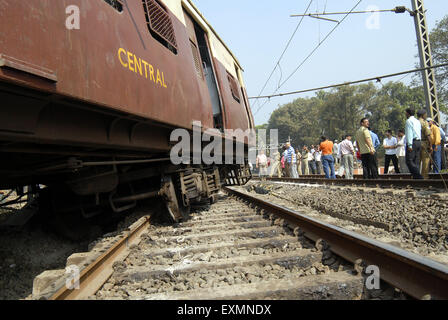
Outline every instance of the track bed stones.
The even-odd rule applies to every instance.
[[[354,277],[350,274],[346,273],[335,273],[328,275],[323,275],[301,276],[297,275],[287,276],[281,279],[268,280],[263,282],[239,284],[233,286],[198,289],[194,289],[186,292],[176,292],[162,293],[142,296],[140,299],[151,300],[181,300],[185,299],[204,300],[268,300],[266,299],[277,300],[283,299],[292,300],[353,300],[360,299],[363,291],[363,283],[362,278]],[[133,299],[139,299],[137,296]]]
[[[118,269],[93,299],[279,299],[360,299],[362,292],[362,279],[352,274],[348,266],[334,269],[322,263],[331,256],[315,249],[314,244],[294,232],[294,227],[277,218],[225,196],[220,202],[196,214],[189,221],[175,225],[159,228],[155,225],[142,237],[142,241],[138,247],[134,247],[125,262],[126,268]]]
[[[334,187],[324,186],[314,187],[278,183],[262,182],[263,188],[270,191],[268,195],[256,194],[260,198],[298,210],[303,213],[319,219],[394,245],[431,258],[443,263],[448,264],[448,203],[444,199],[443,194],[428,191],[402,190],[349,187]],[[254,190],[253,186],[240,189]],[[254,181],[254,185],[261,184]]]

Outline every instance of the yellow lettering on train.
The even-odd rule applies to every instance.
[[[148,79],[148,72],[149,74],[149,80],[163,88],[167,88],[167,85],[165,81],[165,76],[164,72],[157,68],[154,68],[153,65],[143,59],[132,53],[122,48],[118,48],[118,58],[121,64],[124,68],[128,69],[136,74],[141,74],[139,75]]]
[[[154,75],[154,69],[152,65],[149,65],[150,71],[150,79],[155,82],[156,82]]]
[[[164,75],[163,71],[162,73],[163,85],[164,88],[167,88],[167,86],[165,82]]]
[[[162,80],[161,79],[160,72],[161,71],[157,70],[157,85],[159,82],[162,87],[163,85]]]
[[[128,64],[123,61],[122,58],[122,53],[125,53],[126,55],[126,50],[125,50],[122,48],[120,48],[118,52],[118,57],[123,67],[127,68],[128,66]]]
[[[136,74],[138,69],[141,76],[142,74],[143,76],[142,69],[142,61],[140,57],[137,61],[137,58],[134,54],[134,60],[135,70]]]
[[[149,64],[144,60],[142,60],[144,67],[145,73],[145,77],[147,80],[148,76],[148,72],[147,67]]]
[[[132,53],[128,51],[127,55],[128,57],[129,69],[132,71],[134,71],[134,68],[132,66],[134,62],[134,60],[130,57],[134,55]]]

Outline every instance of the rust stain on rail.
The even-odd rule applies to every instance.
[[[140,237],[146,230],[150,223],[150,216],[143,217],[140,223],[126,232],[126,234],[109,249],[81,272],[79,282],[79,289],[70,290],[65,285],[51,297],[50,300],[84,300],[96,293],[111,276],[113,272],[113,266],[114,262],[126,259],[130,252],[130,248],[133,244],[138,245],[140,241]]]

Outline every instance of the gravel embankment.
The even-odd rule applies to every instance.
[[[300,186],[266,182],[264,183],[252,183],[244,189],[275,202],[287,200],[291,204],[293,209],[322,218],[330,217],[332,221],[340,226],[359,231],[377,239],[388,238],[399,242],[401,246],[407,249],[416,248],[419,254],[448,256],[448,202],[437,198],[419,196],[413,191],[404,191],[377,189],[371,189],[351,187],[331,187],[327,186],[317,187]]]

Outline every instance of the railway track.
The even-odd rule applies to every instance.
[[[272,204],[232,188],[227,188],[227,194],[211,207],[199,208],[190,220],[173,226],[150,226],[150,220],[144,217],[123,234],[105,244],[100,245],[90,253],[73,255],[66,263],[71,266],[75,265],[80,269],[79,290],[70,290],[67,286],[67,276],[61,276],[64,270],[50,271],[35,280],[34,298],[61,299],[141,299],[152,300],[253,299],[358,299],[371,297],[371,291],[365,288],[367,274],[363,272],[367,266],[378,266],[382,280],[391,285],[385,290],[372,290],[380,297],[391,299],[398,296],[395,287],[413,298],[448,299],[448,267],[425,258],[305,216],[280,206]]]
[[[400,179],[411,180],[412,178],[413,177],[409,174],[382,174],[384,175],[380,175],[381,180],[395,180]],[[444,173],[442,174],[429,174],[429,179],[436,180],[442,179],[443,178],[444,180],[448,180],[448,174]],[[325,178],[325,176],[323,175],[302,175],[299,177],[304,178]],[[363,179],[363,175],[354,175],[355,180],[356,179]],[[342,179],[339,176],[338,179]]]
[[[281,182],[314,184],[347,185],[352,185],[370,187],[379,187],[402,188],[429,189],[439,189],[448,190],[448,179],[436,179],[433,177],[428,180],[417,180],[400,178],[394,179],[389,177],[385,179],[381,175],[380,179],[372,180],[366,180],[358,178],[353,180],[341,179],[325,179],[324,177],[316,176],[307,176],[299,178],[271,178],[269,177],[263,178],[267,181]],[[253,178],[253,180],[258,181],[262,178],[259,177],[257,178]]]

